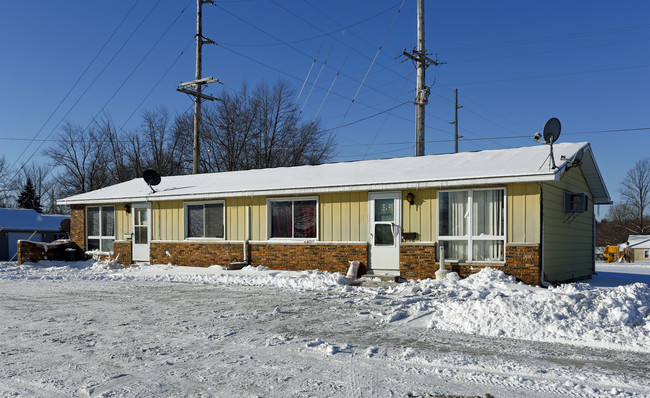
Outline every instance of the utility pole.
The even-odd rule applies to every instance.
[[[463,138],[464,137],[458,135],[458,109],[463,108],[463,106],[459,106],[458,103],[458,88],[454,89],[455,95],[455,119],[453,122],[449,122],[450,124],[454,124],[455,126],[455,153],[458,153],[458,142],[459,138]]]
[[[216,44],[213,40],[207,38],[202,35],[202,4],[209,4],[214,5],[214,0],[197,0],[196,44],[196,67],[195,80],[190,82],[180,83],[177,91],[185,93],[195,97],[194,108],[193,131],[193,174],[199,174],[200,152],[200,136],[199,138],[201,115],[201,103],[202,99],[211,100],[216,100],[218,99],[202,93],[202,86],[215,82],[220,81],[211,77],[207,78],[202,78],[202,45],[207,44]]]
[[[428,97],[430,93],[430,86],[426,86],[425,73],[426,68],[431,65],[436,65],[445,64],[429,58],[425,50],[425,30],[424,7],[424,0],[417,0],[417,49],[414,49],[409,53],[404,50],[403,54],[415,62],[417,70],[416,95],[415,103],[416,107],[416,122],[415,126],[416,148],[416,156],[421,156],[425,154],[425,106],[428,102]]]

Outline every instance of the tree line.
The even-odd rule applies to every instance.
[[[620,185],[619,191],[621,200],[610,207],[608,214],[605,218],[597,222],[596,229],[596,246],[618,245],[628,240],[629,235],[643,235],[650,234],[650,218],[648,214],[650,203],[650,158],[645,157],[636,162],[632,168],[628,170],[625,177]]]
[[[163,176],[187,174],[192,173],[193,147],[193,114],[189,112],[173,114],[163,106],[143,112],[138,127],[130,131],[120,131],[109,115],[105,115],[87,128],[66,121],[52,144],[41,153],[49,163],[23,165],[18,172],[7,167],[4,157],[0,158],[0,207],[31,207],[36,203],[44,212],[59,213],[67,210],[56,206],[56,199],[89,191],[141,177],[145,170],[153,169]],[[200,172],[216,172],[323,163],[333,156],[335,148],[334,136],[323,129],[319,120],[303,121],[295,102],[295,92],[285,80],[279,80],[272,84],[262,82],[251,88],[245,82],[237,92],[224,91],[218,96],[219,101],[205,102],[202,110]],[[26,196],[29,200],[17,200]]]

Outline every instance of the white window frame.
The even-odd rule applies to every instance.
[[[98,205],[94,206],[86,206],[85,210],[86,214],[86,237],[85,246],[87,250],[89,248],[88,241],[91,239],[99,239],[99,250],[102,252],[108,252],[113,253],[113,251],[104,250],[102,241],[107,239],[112,238],[114,243],[116,239],[116,217],[115,206],[111,205]],[[113,213],[113,229],[114,233],[112,236],[108,235],[101,235],[103,229],[102,218],[102,214],[105,208],[111,208]],[[100,235],[90,235],[89,226],[88,210],[94,208],[99,208],[99,229]]]
[[[227,223],[226,216],[226,204],[225,200],[213,200],[209,201],[201,201],[183,202],[183,234],[185,240],[219,240],[221,241],[226,240],[226,227]],[[210,204],[221,204],[223,213],[222,217],[223,221],[223,238],[213,237],[189,237],[188,224],[188,206],[193,205],[203,205],[203,211],[204,233],[205,236],[205,206]]]
[[[273,198],[267,198],[266,202],[267,218],[267,240],[282,241],[319,241],[320,220],[319,211],[320,211],[319,200],[319,196],[309,196],[307,197],[295,197]],[[271,205],[275,202],[292,202],[292,236],[294,232],[293,224],[294,218],[294,202],[299,202],[302,201],[316,201],[316,237],[312,238],[278,237],[271,237],[272,231],[272,218]]]
[[[505,254],[507,239],[507,226],[508,220],[507,197],[507,191],[505,187],[490,187],[488,188],[474,188],[447,190],[440,190],[436,192],[437,200],[437,223],[436,232],[439,244],[437,250],[439,259],[441,243],[441,241],[467,241],[467,263],[505,263]],[[473,211],[473,193],[477,191],[493,191],[498,190],[503,191],[503,209],[504,215],[503,236],[492,235],[472,236],[472,224],[474,216]],[[468,208],[468,217],[466,217],[466,226],[467,236],[440,236],[440,194],[449,192],[467,192],[468,196],[468,200],[467,204]],[[492,241],[503,241],[503,260],[473,260],[473,242],[481,240]],[[453,261],[456,259],[449,259]]]

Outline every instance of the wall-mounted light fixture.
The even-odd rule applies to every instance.
[[[406,199],[409,204],[409,205],[413,205],[415,197],[413,193],[409,192],[406,197]]]
[[[126,213],[131,213],[131,206],[129,204],[125,204],[123,208]]]

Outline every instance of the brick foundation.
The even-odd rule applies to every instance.
[[[541,258],[540,245],[536,244],[522,244],[516,245],[506,244],[506,260],[505,264],[501,263],[489,264],[481,264],[477,263],[469,264],[465,264],[451,263],[447,264],[447,269],[458,273],[461,277],[465,278],[473,274],[480,272],[483,268],[489,267],[500,270],[507,274],[515,277],[516,279],[532,286],[537,286],[541,284]]]
[[[45,245],[41,243],[32,242],[24,240],[19,240],[17,248],[18,254],[18,266],[26,262],[37,262],[41,260],[55,260],[60,261],[67,260],[67,254],[66,249],[71,248],[75,249],[74,261],[82,260],[85,254],[75,242],[71,241],[53,244],[52,243]]]
[[[132,262],[132,241],[114,241],[113,248],[113,254],[112,259],[118,258],[118,263],[124,265],[130,265]]]
[[[349,265],[348,261],[359,261],[362,268],[367,267],[368,261],[368,245],[364,243],[286,243],[278,244],[254,243],[250,245],[249,256],[252,265],[263,265],[273,269],[291,270],[293,271],[317,269],[323,271],[347,273]]]
[[[207,267],[213,265],[226,265],[231,262],[243,261],[243,243],[221,242],[183,242],[161,241],[152,241],[150,244],[150,264],[171,264],[183,266],[190,266]]]
[[[445,267],[451,271],[456,272],[463,278],[478,272],[487,267],[499,269],[525,283],[533,286],[540,285],[541,279],[541,259],[540,244],[506,244],[506,263],[484,264],[475,263],[468,264],[448,262]],[[439,263],[436,263],[436,244],[421,244],[403,243],[400,247],[400,276],[409,279],[435,278],[435,273],[439,268]]]
[[[435,278],[435,272],[440,267],[436,262],[436,258],[437,254],[436,250],[437,246],[436,243],[425,244],[421,243],[402,243],[400,246],[400,276],[409,279],[418,279]]]

